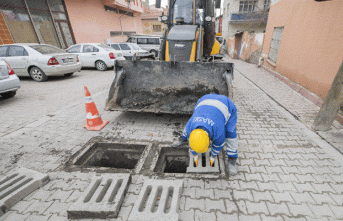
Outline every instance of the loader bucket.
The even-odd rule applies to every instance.
[[[114,69],[116,73],[115,78],[111,86],[105,109],[110,110],[160,113],[183,114],[192,114],[195,105],[200,97],[206,94],[213,93],[225,95],[231,97],[231,93],[228,92],[232,90],[233,67],[233,63],[217,62],[208,63],[198,62],[148,61],[139,60],[134,61],[125,60],[117,62]]]

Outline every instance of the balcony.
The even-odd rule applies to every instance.
[[[268,12],[264,11],[258,11],[256,12],[245,12],[231,13],[231,16],[230,23],[240,24],[247,23],[255,23],[266,24],[267,22],[268,16]]]

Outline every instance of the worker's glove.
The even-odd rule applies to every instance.
[[[178,140],[173,142],[172,145],[174,147],[178,147],[185,143],[186,141],[181,138],[183,137],[179,137]]]
[[[213,167],[214,167],[214,165],[215,157],[212,157],[211,155],[210,160],[210,166]]]
[[[198,155],[194,155],[196,156],[193,156],[194,164],[195,167],[198,167],[198,162],[199,158]]]

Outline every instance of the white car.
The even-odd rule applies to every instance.
[[[77,44],[70,47],[66,50],[69,53],[76,54],[78,55],[82,65],[82,67],[94,67],[99,70],[102,71],[107,70],[107,68],[112,67],[114,66],[115,60],[125,60],[125,59],[122,54],[123,53],[117,52],[110,47],[106,45],[98,43],[80,43],[82,44]]]
[[[19,79],[9,64],[4,61],[0,61],[0,95],[4,98],[6,99],[15,96],[16,92],[20,87],[20,81]]]
[[[27,44],[24,43],[20,44],[16,44],[0,45],[0,60],[6,61],[12,68],[17,76],[31,76],[32,79],[39,82],[46,81],[48,78],[48,76],[56,75],[60,75],[71,76],[75,72],[81,71],[81,63],[80,63],[77,55],[72,55],[67,53],[63,50],[51,45],[43,44],[29,43]]]
[[[141,49],[136,43],[112,43],[108,45],[110,46],[116,50],[119,51],[121,51],[123,55],[126,59],[132,59],[134,55],[138,58],[150,58],[154,59],[155,57],[154,53],[150,53],[146,50]]]

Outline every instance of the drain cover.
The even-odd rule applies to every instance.
[[[23,168],[17,168],[11,172],[2,179],[0,181],[0,216],[8,210],[12,206],[25,197],[40,187],[44,185],[50,181],[49,176],[29,169]]]
[[[145,182],[143,187],[133,208],[129,217],[129,221],[136,221],[159,220],[178,221],[179,216],[178,212],[181,193],[182,192],[183,180],[160,180],[150,179]]]
[[[196,168],[194,165],[193,160],[193,156],[189,150],[189,157],[190,161],[189,166],[187,169],[187,173],[218,173],[220,172],[219,168],[219,164],[218,157],[215,158],[214,167],[211,167],[210,164],[210,159],[211,149],[209,149],[206,153],[200,154],[198,154],[199,156],[198,166]]]
[[[81,196],[67,211],[69,219],[96,218],[104,219],[109,218],[117,218],[120,209],[126,193],[130,180],[130,174],[103,174],[93,178],[92,182]]]

